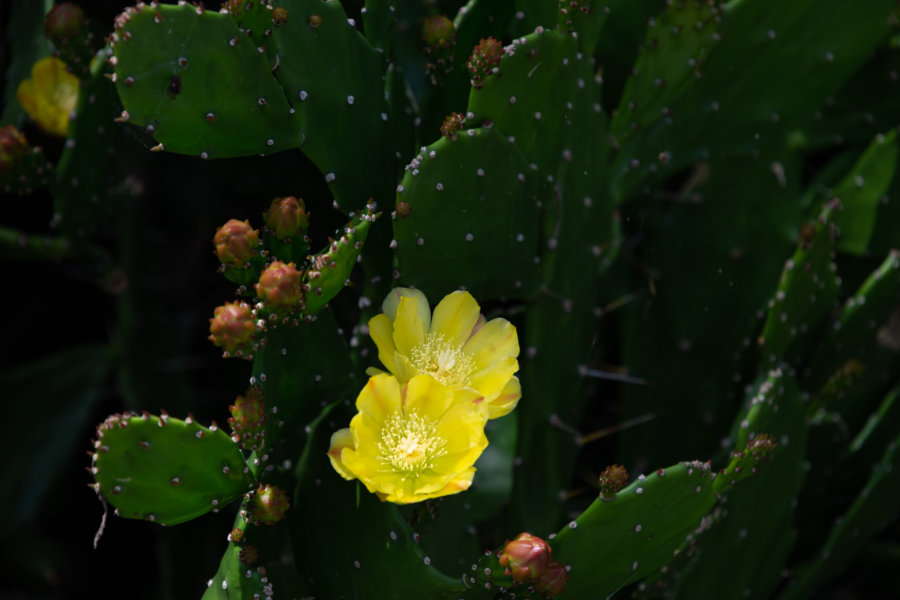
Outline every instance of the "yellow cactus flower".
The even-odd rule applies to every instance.
[[[328,455],[335,470],[347,480],[358,479],[382,500],[405,504],[460,492],[470,487],[475,471],[474,463],[488,444],[484,431],[487,415],[482,401],[473,390],[451,390],[429,376],[416,375],[403,384],[390,374],[382,373],[372,377],[356,399],[357,412],[347,429],[341,429],[333,434]]]
[[[444,297],[431,314],[426,296],[421,291],[407,288],[394,288],[383,302],[383,312],[369,320],[369,332],[378,349],[379,358],[383,365],[401,381],[405,382],[417,374],[427,374],[452,389],[473,389],[485,400],[491,420],[506,415],[514,409],[521,395],[519,380],[514,375],[518,368],[519,345],[515,326],[500,317],[486,322],[476,301],[468,292],[456,291]],[[382,371],[370,367],[366,372],[371,375]]]
[[[70,114],[76,107],[79,88],[79,79],[68,72],[63,61],[54,57],[47,57],[36,62],[32,68],[31,79],[24,80],[18,85],[17,98],[22,106],[39,127],[49,134],[63,137],[67,135]]]

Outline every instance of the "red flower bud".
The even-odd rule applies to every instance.
[[[442,136],[451,140],[457,140],[457,132],[463,128],[465,124],[465,116],[460,113],[452,113],[446,117],[440,129]]]
[[[298,304],[302,300],[301,281],[301,274],[296,268],[294,263],[284,263],[280,261],[273,261],[263,272],[260,277],[259,282],[255,285],[258,297],[265,301],[273,308]]]
[[[308,216],[305,210],[305,206],[302,198],[296,198],[292,196],[281,198],[275,198],[268,209],[263,215],[266,226],[273,231],[278,239],[285,239],[293,236],[300,230],[306,230],[308,226]]]
[[[71,38],[79,34],[84,23],[84,14],[82,9],[75,4],[66,2],[53,6],[47,14],[43,23],[46,37],[52,40],[62,40]]]
[[[256,523],[263,523],[271,525],[283,518],[290,505],[285,492],[277,487],[268,484],[259,487],[253,501],[253,517]]]
[[[617,492],[623,488],[628,479],[628,472],[623,466],[617,465],[610,465],[603,470],[599,478],[600,496],[603,500],[611,499]]]
[[[210,321],[210,334],[209,338],[216,346],[223,347],[227,352],[231,353],[247,343],[253,335],[256,329],[250,308],[246,303],[227,303],[218,307],[214,311],[214,316]]]
[[[8,124],[0,127],[0,175],[13,167],[18,161],[23,156],[28,152],[28,144],[25,136],[12,125]]]
[[[534,588],[539,591],[542,591],[549,596],[553,597],[558,595],[565,591],[565,586],[568,579],[568,572],[562,564],[554,560],[551,560],[546,570],[538,579],[534,584]]]
[[[482,87],[485,79],[489,76],[498,72],[498,68],[502,57],[504,53],[502,45],[500,42],[492,37],[481,40],[475,47],[467,63],[471,76],[471,83],[473,87],[478,88]]]
[[[514,581],[519,582],[536,579],[542,576],[547,569],[552,551],[546,541],[523,531],[513,541],[507,542],[500,554],[499,561],[500,565],[506,567]]]
[[[251,258],[253,252],[259,244],[259,231],[252,229],[248,221],[240,221],[232,219],[218,229],[214,237],[214,244],[218,258],[224,264],[232,264],[240,267]]]

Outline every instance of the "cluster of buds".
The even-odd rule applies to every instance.
[[[460,113],[452,113],[446,117],[440,129],[442,136],[454,142],[457,138],[457,132],[463,128],[465,124],[465,116]]]
[[[499,74],[499,65],[504,52],[502,45],[499,41],[492,37],[480,40],[473,50],[471,55],[467,63],[467,67],[470,73],[471,84],[475,89],[480,88],[484,85],[484,81],[491,75]]]
[[[246,450],[259,451],[264,447],[264,426],[266,419],[265,408],[262,390],[258,387],[250,387],[244,396],[238,396],[233,404],[228,407],[232,416],[227,420],[232,430],[232,440]]]
[[[251,518],[253,523],[258,525],[263,524],[271,525],[282,519],[290,506],[286,493],[278,487],[267,484],[264,486],[260,485],[253,496],[251,512]]]
[[[601,472],[598,483],[600,490],[600,498],[603,500],[610,500],[624,487],[628,479],[628,473],[624,466],[616,465],[609,465]]]
[[[426,69],[434,85],[443,85],[444,77],[452,71],[456,43],[455,28],[451,20],[441,15],[435,15],[426,18],[423,23],[422,38],[426,45],[424,51],[428,58]]]
[[[266,227],[280,240],[286,240],[298,234],[304,234],[308,228],[309,222],[303,199],[291,196],[274,198],[269,208],[263,215]]]
[[[27,141],[24,135],[11,124],[0,127],[0,175],[9,171],[27,154],[29,149]]]
[[[552,550],[546,541],[523,531],[515,539],[506,543],[499,556],[499,564],[504,567],[504,573],[512,578],[514,582],[530,584],[535,590],[541,591],[551,597],[559,595],[564,591],[568,576],[568,572],[564,566],[551,558]]]

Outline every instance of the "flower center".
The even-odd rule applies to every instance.
[[[398,410],[386,419],[381,432],[381,439],[378,444],[379,453],[378,459],[390,464],[393,471],[417,478],[426,470],[433,467],[433,461],[446,453],[445,447],[446,442],[437,432],[434,422],[413,412],[406,414]]]
[[[444,385],[449,386],[464,385],[468,383],[468,378],[474,367],[474,361],[472,357],[462,351],[461,346],[451,344],[442,333],[429,333],[423,342],[412,350],[411,361],[418,371],[430,375]]]

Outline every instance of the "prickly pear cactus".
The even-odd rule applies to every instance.
[[[900,203],[898,10],[895,1],[841,2],[550,0],[389,1],[259,0],[83,4],[15,1],[0,11],[8,48],[0,117],[0,188],[15,208],[0,214],[0,248],[24,300],[8,323],[10,366],[0,369],[0,384],[9,397],[9,482],[0,487],[13,595],[80,595],[78,576],[115,597],[491,599],[870,597],[891,588],[897,552],[897,429],[900,424]],[[93,434],[87,480],[94,514],[73,521],[79,548],[94,535],[94,561],[46,534],[59,528],[38,521],[74,511],[56,494],[74,480],[69,456]],[[134,564],[141,564],[146,586],[133,585]]]

